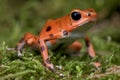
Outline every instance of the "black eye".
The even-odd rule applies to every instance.
[[[73,20],[79,20],[81,18],[81,14],[78,12],[72,12],[71,16]]]

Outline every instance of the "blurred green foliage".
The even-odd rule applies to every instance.
[[[92,1],[84,0],[78,0],[74,1],[64,0],[50,0],[52,1],[46,0],[10,0],[12,1],[6,0],[0,0],[0,35],[0,40],[5,40],[9,35],[10,43],[12,40],[16,40],[21,37],[22,37],[23,34],[27,32],[31,32],[37,34],[41,28],[42,27],[43,27],[46,21],[50,18],[54,19],[65,15],[69,13],[72,9],[77,8],[81,9],[94,8],[97,12],[99,17],[98,19],[100,20],[108,18],[109,20],[110,16],[115,14],[113,13],[120,12],[120,1],[118,0],[90,0]]]
[[[96,69],[91,65],[91,62],[95,59],[91,60],[87,55],[86,57],[86,54],[79,58],[80,57],[75,57],[75,58],[64,55],[64,56],[58,53],[59,54],[53,54],[54,52],[49,51],[50,53],[52,62],[57,65],[61,65],[64,67],[60,72],[65,73],[66,77],[61,78],[56,75],[45,68],[42,64],[42,60],[41,56],[36,54],[30,50],[28,48],[26,51],[23,58],[18,58],[16,52],[14,51],[10,52],[6,51],[7,46],[8,47],[15,46],[16,44],[20,39],[26,32],[30,32],[37,35],[48,19],[53,19],[58,18],[67,14],[73,9],[77,8],[81,9],[94,8],[95,10],[98,14],[98,21],[96,25],[96,27],[92,28],[89,33],[90,33],[91,40],[97,53],[98,53],[98,57],[94,60],[100,60],[102,64],[102,66],[100,70],[100,73],[104,73],[106,69],[113,66],[114,65],[120,65],[120,59],[119,61],[120,51],[120,30],[119,32],[120,26],[120,0],[76,0],[72,1],[68,0],[0,0],[0,80],[14,80],[12,79],[19,80],[46,80],[50,79],[54,80],[58,79],[65,80],[81,80],[89,80],[94,77]],[[115,80],[120,79],[120,73],[118,74],[112,74],[105,77],[102,77],[98,80]]]

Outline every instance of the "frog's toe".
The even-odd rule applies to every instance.
[[[63,67],[61,65],[57,65],[55,66],[56,68],[61,70]]]
[[[7,48],[8,51],[15,50],[15,48]]]
[[[59,75],[59,77],[64,77],[66,75],[62,74],[64,73],[56,72],[57,75]]]
[[[101,65],[101,63],[99,62],[95,62],[91,63],[95,66],[95,68],[99,70],[99,69]]]
[[[60,77],[64,77],[64,74],[60,73],[59,75]]]
[[[21,52],[20,51],[16,51],[18,52],[18,57],[22,57],[23,56]]]

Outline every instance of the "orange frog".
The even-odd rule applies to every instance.
[[[67,15],[57,19],[53,20],[48,20],[44,27],[43,28],[38,36],[34,36],[34,35],[30,33],[26,33],[22,39],[19,42],[15,48],[9,48],[9,50],[16,50],[18,54],[18,56],[22,56],[22,50],[24,46],[25,45],[26,45],[30,46],[34,48],[38,48],[41,53],[45,66],[49,69],[53,71],[55,71],[54,66],[50,61],[50,59],[48,55],[48,48],[57,44],[57,45],[58,49],[61,45],[62,46],[60,42],[64,42],[62,44],[66,47],[64,48],[68,48],[68,50],[72,50],[76,52],[79,52],[82,46],[81,45],[77,40],[82,37],[85,39],[86,47],[87,45],[87,50],[90,56],[93,58],[96,56],[92,44],[90,42],[89,38],[84,33],[87,29],[91,28],[90,26],[88,27],[82,26],[87,23],[91,23],[95,22],[97,17],[97,13],[92,9],[83,10],[77,9],[75,9],[71,11],[71,13]],[[94,64],[96,67],[100,66],[100,64],[99,62],[95,62]],[[86,29],[82,31],[81,31],[78,29]],[[59,42],[60,45],[58,45]],[[79,33],[76,33],[77,32]],[[57,48],[56,49],[57,51]]]

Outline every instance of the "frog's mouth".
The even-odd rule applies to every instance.
[[[96,22],[85,22],[85,23],[78,25],[80,26],[73,31],[77,32],[81,32],[79,33],[84,32],[85,32],[95,25]]]
[[[88,30],[96,24],[96,22],[88,22],[90,23],[85,23],[82,25],[81,25],[72,31],[70,37],[73,38],[80,38],[84,37],[85,34],[87,30]]]

